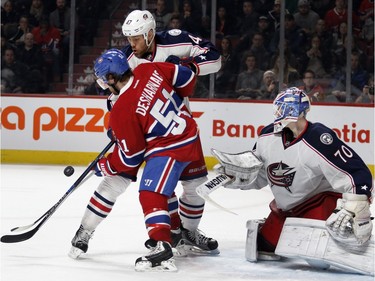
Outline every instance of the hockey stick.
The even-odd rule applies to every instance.
[[[33,223],[29,225],[15,228],[11,229],[11,231],[23,231],[33,227],[32,229],[26,232],[19,234],[15,234],[5,235],[1,237],[1,242],[6,243],[15,243],[27,240],[34,236],[34,235],[41,227],[54,213],[67,198],[70,195],[78,188],[81,183],[83,183],[86,177],[91,171],[97,163],[113,145],[116,142],[112,140],[86,169],[81,175],[60,199],[60,200],[45,213]]]
[[[220,187],[223,186],[233,180],[232,178],[224,174],[219,174],[214,178],[204,183],[197,187],[196,191],[198,195],[206,201],[211,203],[213,205],[222,210],[230,213],[235,215],[239,215],[238,214],[222,206],[213,200],[209,195],[211,193]]]

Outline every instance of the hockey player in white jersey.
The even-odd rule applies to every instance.
[[[155,21],[151,13],[146,11],[135,10],[128,15],[122,27],[123,34],[127,37],[129,44],[123,50],[127,57],[130,67],[133,68],[142,63],[149,62],[162,62],[164,61],[187,66],[199,76],[215,73],[221,68],[221,60],[220,53],[215,46],[209,41],[193,35],[185,31],[174,29],[167,31],[159,32],[155,32]]]
[[[373,185],[371,172],[357,153],[337,137],[334,131],[322,124],[307,121],[306,115],[310,108],[309,98],[303,91],[296,88],[288,88],[277,96],[273,104],[274,122],[263,129],[253,149],[252,154],[262,162],[263,166],[252,175],[247,173],[240,161],[234,166],[235,159],[246,159],[238,154],[218,153],[221,164],[216,168],[234,179],[224,187],[246,190],[259,189],[269,186],[275,198],[270,204],[271,212],[265,220],[248,220],[248,234],[246,250],[246,256],[249,261],[278,258],[274,253],[295,257],[300,256],[316,265],[332,264],[370,275],[374,275],[374,242],[371,238],[372,230],[370,207]],[[225,158],[234,160],[230,165],[220,160]],[[282,229],[288,218],[294,218],[289,221],[287,229]],[[314,240],[305,242],[306,238]],[[310,233],[313,229],[315,234]],[[354,249],[354,254],[350,251]]]
[[[189,67],[197,75],[205,75],[217,72],[221,66],[220,53],[212,43],[208,41],[180,30],[173,30],[157,33],[155,31],[155,20],[149,11],[134,10],[127,16],[122,27],[123,33],[130,43],[122,50],[126,55],[129,66],[133,69],[142,63],[159,62],[169,62]],[[207,170],[204,159],[190,163],[188,173],[181,176],[181,183],[188,192],[184,192],[178,202],[175,194],[169,201],[172,232],[172,246],[178,248],[177,254],[183,255],[190,252],[211,255],[219,255],[218,243],[215,239],[205,236],[198,228],[204,209],[204,200],[196,194],[195,188],[207,180]],[[118,197],[124,192],[131,182],[136,180],[136,173],[128,175],[124,178],[118,175],[113,176],[114,171],[107,170],[100,173],[111,177],[105,177],[91,198],[81,222],[80,226],[72,240],[72,246],[69,256],[73,258],[77,258],[88,250],[88,243],[98,225],[105,219],[112,209]],[[112,94],[108,99],[108,108],[110,111],[118,96],[115,89],[111,87]],[[98,79],[98,84],[106,89],[109,85]]]

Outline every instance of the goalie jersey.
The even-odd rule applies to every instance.
[[[291,131],[286,127],[280,134],[273,134],[273,123],[263,129],[254,148],[254,152],[260,159],[264,165],[252,187],[259,189],[267,185],[271,188],[278,208],[287,211],[300,204],[317,194],[328,191],[332,192],[365,194],[371,199],[372,183],[372,174],[359,155],[337,137],[334,131],[320,123],[314,123],[308,122],[306,128],[299,138],[290,140]]]
[[[154,53],[146,53],[143,58],[137,58],[134,54],[130,45],[125,46],[123,50],[127,57],[129,66],[133,69],[141,63],[150,62],[165,62],[168,57],[172,55],[182,58],[186,58],[193,57],[194,63],[197,68],[197,72],[196,75],[205,75],[219,71],[221,67],[221,58],[220,53],[213,44],[209,41],[196,36],[194,36],[187,32],[176,29],[167,31],[157,32],[155,35],[156,48]]]
[[[197,77],[189,68],[168,63],[147,63],[139,65],[133,72],[134,75],[121,90],[119,97],[112,109],[109,122],[109,126],[116,137],[119,148],[117,152],[119,157],[111,157],[122,163],[111,163],[115,168],[123,165],[128,168],[136,167],[149,157],[160,156],[169,156],[181,162],[188,162],[198,160],[200,156],[201,150],[197,125],[182,101],[184,97],[191,95]]]

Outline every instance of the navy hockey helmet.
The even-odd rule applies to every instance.
[[[304,91],[299,89],[295,87],[291,87],[279,93],[275,99],[273,103],[274,127],[274,133],[279,132],[291,122],[296,122],[300,116],[305,116],[310,109],[310,99]]]
[[[110,74],[114,79],[116,83],[130,68],[125,54],[121,50],[115,49],[110,49],[97,58],[94,65],[94,73],[98,80],[98,84],[102,86],[101,83],[108,84],[108,79]]]

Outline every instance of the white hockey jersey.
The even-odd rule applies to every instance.
[[[154,53],[147,53],[141,58],[137,58],[134,54],[130,45],[125,46],[123,50],[127,57],[129,66],[133,69],[141,63],[150,62],[165,62],[171,54],[180,58],[194,57],[194,63],[197,67],[197,75],[201,76],[217,72],[221,67],[221,60],[220,53],[213,44],[209,41],[193,35],[187,32],[176,29],[167,31],[157,32],[155,35],[156,48]]]
[[[269,185],[273,193],[278,208],[287,211],[300,204],[317,194],[327,191],[343,193],[349,193],[366,194],[370,199],[373,182],[371,172],[361,158],[348,146],[337,137],[334,131],[319,123],[308,122],[304,132],[300,137],[290,142],[287,137],[285,128],[280,134],[273,134],[273,123],[263,129],[259,138],[254,147],[254,152],[264,164],[256,180],[251,187],[259,189]]]

